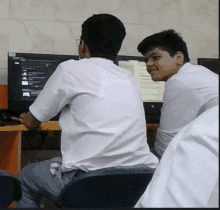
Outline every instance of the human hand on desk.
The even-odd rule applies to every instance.
[[[41,123],[41,122],[34,117],[31,113],[32,112],[26,112],[28,113],[23,113],[18,117],[20,118],[15,117],[11,117],[11,119],[16,120],[20,122],[25,125],[25,126],[28,130],[33,129],[31,130],[35,129],[39,128],[39,127]]]

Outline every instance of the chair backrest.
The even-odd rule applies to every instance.
[[[22,194],[21,185],[19,180],[8,173],[2,170],[0,170],[0,208],[5,208],[9,206],[13,201],[19,201],[21,198]]]
[[[155,169],[144,167],[118,167],[101,169],[93,171],[83,174],[76,179],[70,182],[62,191],[58,200],[58,204],[64,207],[75,208],[104,208],[127,207],[133,207],[137,202],[146,189],[148,184],[153,176]]]

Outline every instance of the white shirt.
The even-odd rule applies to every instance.
[[[143,104],[139,87],[131,75],[116,65],[110,60],[102,58],[91,58],[77,61],[71,60],[61,63],[47,82],[44,88],[38,96],[36,100],[30,107],[31,112],[40,122],[46,122],[57,114],[62,109],[59,122],[62,129],[61,142],[61,146],[62,160],[61,171],[70,171],[74,169],[80,169],[86,172],[102,168],[117,166],[132,166],[140,164],[144,164],[154,169],[158,163],[158,159],[150,152],[146,137],[146,124]]]
[[[181,129],[192,121],[198,116],[205,111],[219,104],[219,76],[203,66],[186,63],[180,69],[177,74],[176,74],[167,80],[166,84],[163,98],[164,102],[161,111],[160,125],[157,131],[156,139],[155,144],[155,149],[157,153],[161,156],[170,142],[173,138]]]
[[[166,149],[153,177],[146,190],[135,206],[136,208],[147,207],[219,207],[219,116],[219,107],[217,106],[210,109],[186,126],[177,134]]]

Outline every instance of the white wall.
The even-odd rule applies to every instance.
[[[7,52],[37,53],[58,54],[69,54],[74,55],[78,54],[75,39],[79,38],[81,31],[81,24],[89,17],[94,14],[101,13],[107,13],[115,15],[125,24],[127,35],[124,41],[122,48],[119,53],[121,55],[126,55],[141,56],[137,50],[138,43],[148,36],[166,29],[172,28],[181,34],[188,45],[189,52],[192,63],[197,63],[197,58],[201,57],[214,58],[218,58],[218,0],[0,0],[0,84],[7,84]]]

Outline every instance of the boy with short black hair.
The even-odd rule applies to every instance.
[[[151,76],[153,81],[165,81],[166,85],[163,98],[164,101],[161,113],[160,125],[158,129],[155,143],[154,154],[160,159],[169,143],[180,130],[202,113],[211,108],[219,104],[219,99],[218,101],[219,93],[218,87],[219,76],[203,66],[189,64],[189,57],[186,44],[183,40],[181,36],[171,29],[157,33],[145,38],[138,46],[138,51],[144,55],[147,68],[147,70]]]
[[[30,112],[21,115],[21,120],[25,125],[29,129],[37,128],[41,122],[46,122],[56,115],[62,110],[59,121],[62,130],[61,141],[61,148],[62,158],[57,158],[35,164],[22,171],[21,176],[22,190],[22,198],[17,207],[39,207],[39,199],[43,197],[50,200],[52,202],[56,202],[57,198],[65,185],[82,173],[108,167],[145,165],[147,167],[155,168],[158,163],[158,159],[150,151],[146,139],[146,124],[144,110],[140,90],[138,85],[130,74],[113,63],[113,61],[120,49],[123,40],[126,34],[124,26],[118,18],[108,14],[98,14],[89,18],[83,23],[81,41],[79,47],[79,54],[81,58],[86,58],[78,61],[74,60],[69,60],[60,64],[47,82],[44,88],[38,96],[34,103],[29,108]]]

